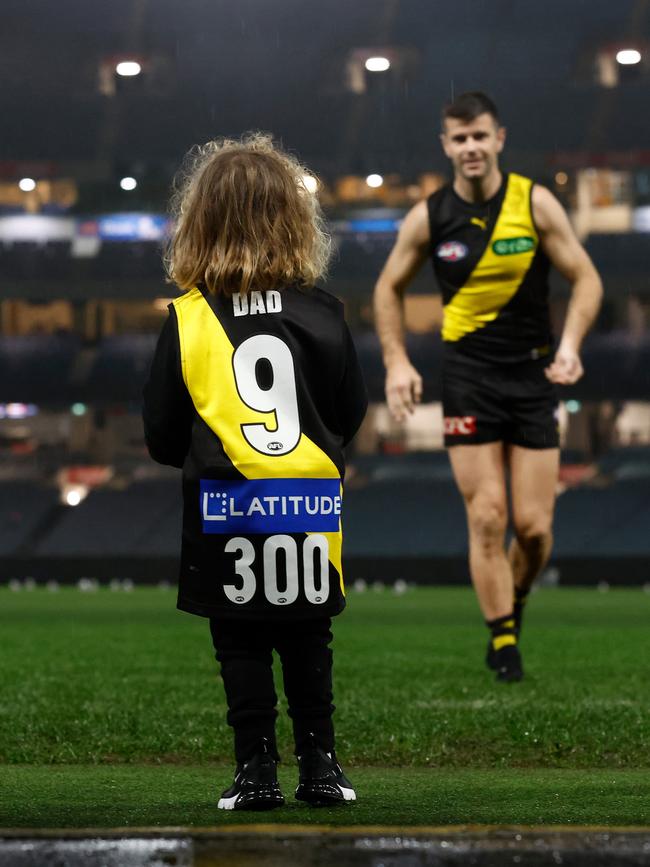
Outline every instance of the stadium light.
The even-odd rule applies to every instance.
[[[302,181],[304,186],[307,191],[313,194],[317,192],[318,186],[318,180],[312,175],[307,174],[302,176]]]
[[[87,496],[90,490],[87,485],[79,484],[71,484],[65,485],[61,493],[61,499],[64,504],[73,507],[78,506]]]
[[[624,49],[617,52],[616,57],[616,61],[621,65],[634,65],[639,63],[642,58],[641,53],[635,49]]]
[[[30,178],[22,178],[19,182],[19,188],[24,192],[29,192],[33,191],[36,187],[36,183],[34,179]]]
[[[124,77],[134,77],[141,73],[141,65],[136,61],[122,61],[116,64],[115,70],[118,75]]]
[[[121,189],[126,191],[130,191],[134,190],[137,186],[137,182],[135,178],[131,177],[125,177],[120,180],[120,185]]]
[[[567,184],[568,180],[568,176],[566,172],[562,171],[558,171],[555,176],[555,182],[560,186]]]
[[[573,414],[579,412],[582,406],[581,402],[574,399],[566,401],[565,407],[568,413]]]
[[[383,177],[378,174],[371,174],[367,176],[366,181],[367,186],[374,188],[380,188],[383,184]]]
[[[80,402],[75,402],[71,407],[71,411],[73,415],[80,417],[86,414],[87,408],[85,404]]]
[[[365,67],[368,72],[383,72],[389,69],[391,64],[388,58],[381,56],[377,56],[375,57],[369,57],[365,62]]]

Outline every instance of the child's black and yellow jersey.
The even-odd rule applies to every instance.
[[[540,244],[532,213],[531,197],[533,181],[513,173],[504,175],[500,190],[489,200],[477,205],[463,200],[449,184],[432,194],[427,201],[430,227],[430,250],[434,271],[441,288],[444,311],[442,337],[449,354],[491,363],[515,362],[539,358],[552,352],[552,341],[548,304],[548,275],[550,263]]]
[[[157,461],[183,467],[184,514],[178,607],[203,616],[262,617],[303,617],[337,614],[345,605],[341,560],[341,519],[344,469],[343,446],[352,438],[365,414],[367,398],[354,347],[343,316],[343,304],[323,290],[290,287],[281,291],[253,292],[247,297],[214,295],[196,288],[174,301],[159,340],[144,394],[145,437],[151,454]]]

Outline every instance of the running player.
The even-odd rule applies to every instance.
[[[491,633],[486,661],[499,680],[516,681],[524,675],[518,645],[523,608],[532,583],[548,559],[552,541],[552,521],[559,462],[556,384],[574,384],[584,373],[579,354],[583,338],[597,315],[603,290],[596,270],[574,233],[563,208],[549,190],[520,175],[501,173],[498,161],[506,136],[493,101],[482,92],[464,93],[443,109],[441,143],[453,166],[454,180],[410,210],[375,288],[375,316],[386,368],[386,398],[393,417],[402,422],[421,399],[423,381],[408,359],[404,344],[402,301],[405,290],[427,257],[431,258],[443,297],[443,404],[445,440],[457,485],[464,499],[468,522],[470,572],[484,618]],[[551,335],[548,302],[548,273],[551,263],[571,282],[572,293],[561,338],[556,349]],[[514,537],[506,553],[504,540],[509,516],[505,475],[509,474]]]
[[[317,200],[303,187],[304,168],[259,133],[239,141],[213,142],[201,149],[177,195],[175,228],[168,257],[169,276],[185,294],[172,303],[158,343],[144,397],[145,438],[153,459],[183,469],[184,513],[178,608],[210,619],[211,635],[224,682],[237,764],[234,782],[218,802],[221,809],[269,809],[284,803],[277,781],[276,702],[272,669],[272,650],[280,656],[299,765],[298,799],[317,805],[354,800],[356,795],[335,757],[333,730],[331,620],[345,605],[341,563],[341,514],[344,468],[343,449],[362,421],[368,400],[341,302],[312,284],[325,270],[330,249]]]

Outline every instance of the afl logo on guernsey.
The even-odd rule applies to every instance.
[[[436,254],[439,258],[449,262],[453,262],[458,261],[466,257],[468,250],[467,246],[460,242],[456,241],[451,241],[441,244],[436,250]]]

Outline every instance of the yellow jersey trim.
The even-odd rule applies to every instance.
[[[514,297],[531,265],[539,244],[539,239],[532,216],[530,203],[532,180],[516,174],[509,174],[505,196],[494,229],[481,258],[467,281],[454,295],[444,309],[442,336],[444,341],[454,342],[484,327],[496,319],[504,306]],[[497,252],[506,249],[508,254]],[[519,243],[508,245],[508,241]]]

